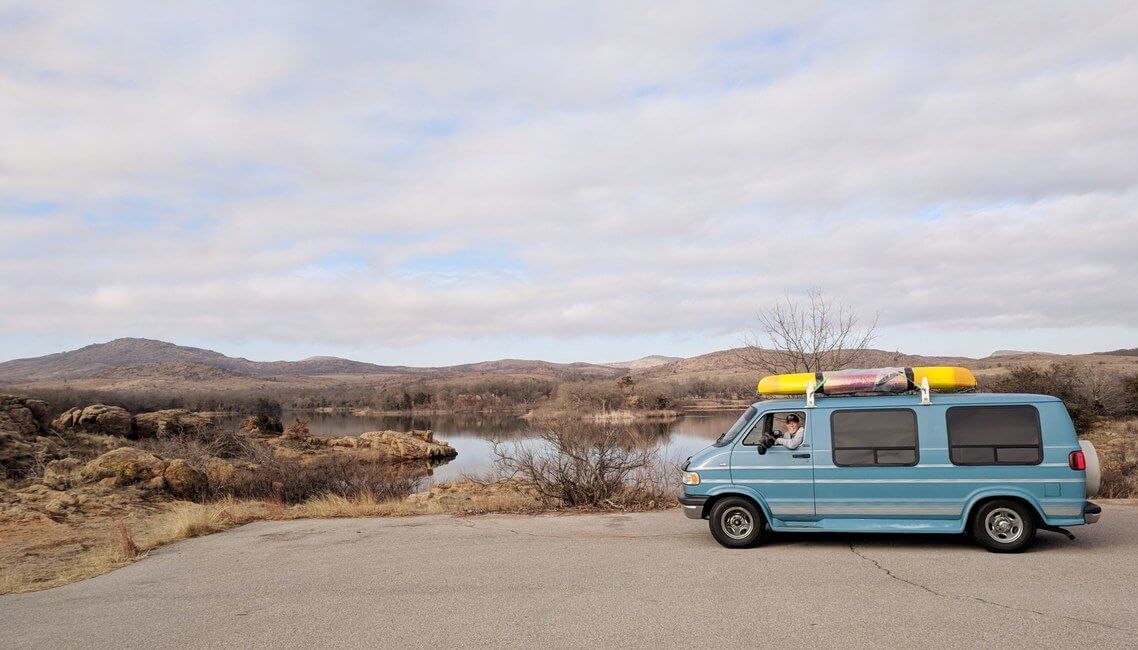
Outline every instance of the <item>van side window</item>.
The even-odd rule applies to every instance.
[[[1003,406],[969,406],[950,407],[946,414],[946,420],[951,462],[956,465],[1034,465],[1042,462],[1043,453],[1039,413],[1035,407],[1023,405]]]
[[[788,417],[792,415],[798,418],[801,428],[805,431],[806,423],[806,411],[788,411],[765,414],[746,435],[741,444],[749,446],[756,446],[761,443],[764,434],[786,434]]]
[[[911,409],[859,409],[834,411],[831,418],[832,443],[834,464],[838,466],[914,466],[918,460],[917,416]]]

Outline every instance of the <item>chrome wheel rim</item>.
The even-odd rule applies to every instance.
[[[738,506],[734,506],[725,510],[721,516],[721,527],[726,535],[731,538],[737,540],[746,538],[752,531],[754,527],[754,521],[752,515],[745,508]]]
[[[1002,543],[1011,543],[1016,541],[1023,535],[1024,527],[1023,520],[1017,512],[1009,508],[1000,507],[989,512],[985,519],[985,528],[990,537]]]

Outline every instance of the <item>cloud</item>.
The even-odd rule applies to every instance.
[[[126,2],[120,7],[26,5],[0,11],[0,291],[5,296],[0,332],[106,338],[129,331],[173,338],[256,338],[395,346],[484,337],[595,337],[722,336],[747,325],[755,308],[783,294],[813,286],[881,315],[884,326],[962,330],[1117,327],[1138,331],[1138,284],[1131,265],[1138,234],[1138,132],[1132,123],[1138,101],[1138,11],[1124,3],[1074,7],[979,3],[941,8],[733,3],[665,7],[653,3],[441,5],[408,3],[338,5],[335,12],[300,4],[164,7]]]

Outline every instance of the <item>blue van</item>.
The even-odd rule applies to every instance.
[[[713,537],[726,547],[738,548],[756,545],[767,530],[786,531],[969,533],[991,552],[1017,552],[1029,547],[1038,528],[1073,536],[1061,527],[1096,523],[1102,509],[1086,499],[1099,489],[1098,459],[1091,444],[1078,441],[1070,418],[1061,400],[1039,394],[936,394],[931,401],[913,394],[825,398],[812,405],[805,398],[755,402],[714,444],[689,458],[683,467],[682,511],[691,519],[708,519]],[[789,422],[798,419],[805,431],[798,444],[777,441]]]

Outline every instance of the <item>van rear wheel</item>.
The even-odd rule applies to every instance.
[[[731,548],[745,548],[755,545],[761,537],[765,528],[765,521],[760,511],[751,500],[738,497],[728,497],[715,503],[709,515],[709,524],[712,535],[721,545]]]
[[[1036,524],[1034,514],[1029,508],[1018,502],[1010,500],[995,500],[984,504],[974,512],[972,524],[972,533],[975,540],[990,551],[1008,553],[1020,552],[1026,549],[1034,540],[1036,532]]]

